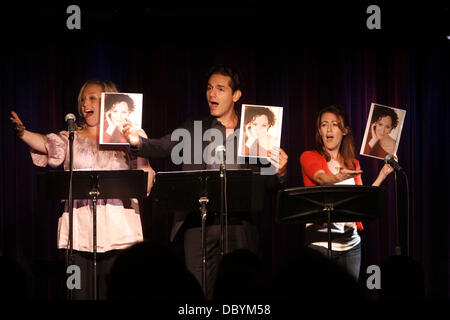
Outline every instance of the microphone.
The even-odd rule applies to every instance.
[[[216,156],[221,164],[224,164],[226,160],[226,149],[224,145],[220,145],[215,148]]]
[[[384,161],[385,163],[390,165],[395,170],[400,172],[404,172],[403,168],[400,166],[394,156],[395,155],[389,154],[385,156]]]
[[[69,135],[72,136],[73,136],[75,129],[75,124],[76,116],[74,114],[70,113],[68,113],[65,117],[65,122],[67,122],[68,126]]]

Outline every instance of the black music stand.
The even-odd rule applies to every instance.
[[[327,222],[328,240],[328,257],[331,258],[332,251],[331,240],[331,222],[349,222],[373,220],[381,216],[383,210],[384,188],[369,186],[358,186],[334,185],[332,186],[301,187],[279,190],[277,197],[277,206],[276,221],[279,223],[320,223]]]
[[[73,199],[91,199],[93,202],[93,292],[94,300],[97,300],[97,262],[96,258],[97,250],[97,216],[96,208],[98,199],[118,199],[141,198],[145,197],[147,192],[147,185],[148,173],[142,170],[114,170],[112,171],[73,171],[73,186],[72,184]],[[51,200],[69,200],[69,187],[70,171],[50,171],[43,173],[38,173],[38,194],[40,198]],[[70,263],[72,263],[72,253],[73,243],[69,241]],[[70,234],[74,233],[71,227]],[[70,235],[68,239],[73,239]]]
[[[196,170],[190,171],[157,172],[154,187],[154,192],[158,209],[170,212],[194,212],[200,210],[201,214],[202,246],[202,285],[205,295],[207,294],[207,288],[206,273],[207,269],[206,252],[206,220],[208,212],[221,212],[221,183],[219,170]],[[228,213],[250,212],[252,205],[252,169],[227,169],[226,185]],[[227,235],[223,238],[228,239]]]

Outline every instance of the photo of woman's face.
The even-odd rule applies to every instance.
[[[129,116],[129,112],[128,105],[126,102],[120,102],[116,104],[111,108],[111,119],[113,123],[117,126],[121,126],[125,123],[125,119]]]
[[[392,118],[389,116],[385,116],[380,118],[375,122],[375,132],[378,138],[381,138],[385,136],[390,134],[393,128],[392,122]]]
[[[250,130],[250,134],[255,137],[257,137],[257,138],[266,136],[269,128],[269,124],[268,117],[265,115],[261,115],[253,118],[251,122],[249,123],[248,128]]]

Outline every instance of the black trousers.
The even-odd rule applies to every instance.
[[[93,289],[93,255],[91,252],[73,251],[73,257],[72,264],[76,265],[80,268],[81,278],[81,289],[71,289],[73,300],[94,300]],[[109,275],[112,266],[116,258],[121,251],[122,250],[113,250],[103,253],[97,253],[97,282],[98,300],[106,300],[108,287]]]
[[[206,275],[207,285],[206,299],[212,299],[214,291],[214,283],[217,275],[218,267],[222,257],[220,251],[221,227],[219,224],[206,226],[206,251],[207,271]],[[184,251],[186,266],[189,271],[192,272],[200,284],[202,284],[202,234],[200,226],[194,228],[190,228],[184,231]],[[257,227],[245,221],[240,224],[234,224],[228,225],[228,253],[238,249],[247,249],[258,255],[259,252]]]

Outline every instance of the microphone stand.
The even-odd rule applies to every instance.
[[[227,210],[226,177],[226,167],[225,163],[226,155],[225,157],[226,149],[222,150],[223,156],[221,160],[220,169],[220,178],[221,200],[220,199],[221,207],[220,219],[221,227],[221,244],[220,242],[221,254],[222,256],[228,252],[228,218]]]
[[[97,200],[100,194],[99,189],[99,179],[98,175],[92,175],[92,188],[88,194],[92,197],[93,205],[93,277],[92,275],[93,283],[93,299],[96,300],[98,299],[97,276]]]
[[[411,258],[412,253],[411,252],[411,237],[410,239],[411,226],[413,218],[411,216],[412,214],[410,201],[411,201],[409,185],[408,177],[406,173],[406,171],[402,171],[404,175],[405,179],[406,186],[407,202],[407,256]]]
[[[73,265],[73,194],[72,190],[73,178],[73,149],[74,131],[70,132],[69,133],[69,190],[68,200],[69,214],[69,255],[70,256],[66,257],[67,261],[67,266]],[[68,289],[68,300],[73,300],[72,290]]]
[[[401,249],[399,237],[399,227],[398,204],[398,194],[397,171],[403,174],[405,178],[406,185],[407,199],[407,222],[406,239],[407,245],[406,243],[407,256],[410,256],[410,223],[411,215],[409,187],[408,177],[405,170],[399,165],[396,159],[395,155],[389,154],[385,157],[385,163],[389,164],[394,170],[394,177],[395,199],[395,236],[396,240],[395,253],[397,255],[401,255]]]
[[[395,237],[396,241],[395,254],[397,255],[401,255],[401,250],[399,238],[399,230],[398,211],[398,189],[397,174],[397,170],[394,170],[394,179],[395,199]]]

